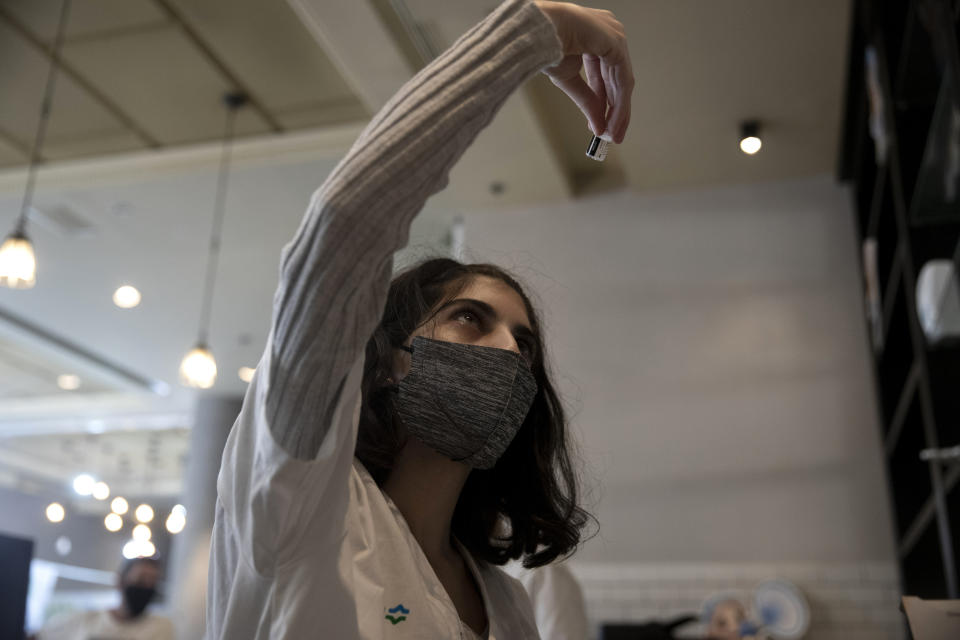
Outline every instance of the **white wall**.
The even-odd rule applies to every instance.
[[[554,366],[580,438],[600,532],[576,557],[576,562],[893,562],[893,553],[867,343],[862,316],[856,244],[848,193],[827,176],[791,182],[650,196],[625,192],[576,202],[508,212],[471,213],[465,217],[469,260],[484,259],[515,269],[542,300]]]

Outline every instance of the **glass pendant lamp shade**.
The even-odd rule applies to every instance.
[[[0,285],[15,289],[31,289],[36,283],[36,259],[33,247],[25,232],[37,177],[37,170],[41,160],[41,153],[49,121],[60,54],[70,11],[71,0],[62,0],[56,34],[50,54],[51,63],[47,76],[40,113],[29,162],[26,186],[19,214],[13,231],[0,248]]]
[[[201,343],[196,346],[183,358],[180,368],[180,377],[181,383],[187,386],[204,389],[210,388],[214,385],[217,375],[217,366],[213,355],[206,345]]]
[[[221,241],[221,232],[224,218],[234,123],[237,110],[247,102],[247,96],[239,91],[225,94],[223,102],[227,109],[227,114],[214,207],[213,225],[210,238],[206,273],[201,301],[201,311],[197,345],[183,358],[180,369],[180,382],[187,386],[203,389],[210,389],[216,381],[217,369],[215,359],[206,344],[210,325],[210,319]]]
[[[16,289],[23,289],[32,288],[36,282],[36,260],[32,244],[23,232],[16,231],[7,237],[0,249],[0,285]]]

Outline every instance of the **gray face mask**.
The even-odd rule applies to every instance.
[[[402,422],[411,435],[441,454],[479,469],[491,469],[513,439],[526,417],[537,391],[536,381],[527,364],[520,355],[509,350],[448,342],[416,337],[408,349],[412,354],[410,371],[399,383],[394,406]]]

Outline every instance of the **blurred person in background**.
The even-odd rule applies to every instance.
[[[73,612],[54,617],[31,640],[174,640],[174,630],[171,621],[167,618],[150,614],[146,609],[155,596],[160,576],[159,562],[154,558],[135,558],[124,562],[118,573],[117,586],[122,598],[121,606],[110,610]]]

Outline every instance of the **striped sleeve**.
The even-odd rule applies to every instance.
[[[452,166],[513,91],[541,68],[558,62],[562,52],[553,25],[534,4],[525,0],[508,0],[404,85],[371,121],[349,152],[313,196],[296,235],[283,251],[270,335],[267,375],[264,414],[273,438],[289,456],[303,460],[315,457],[326,435],[347,374],[358,359],[381,316],[392,269],[393,253],[406,245],[410,224],[429,196],[443,189]]]

